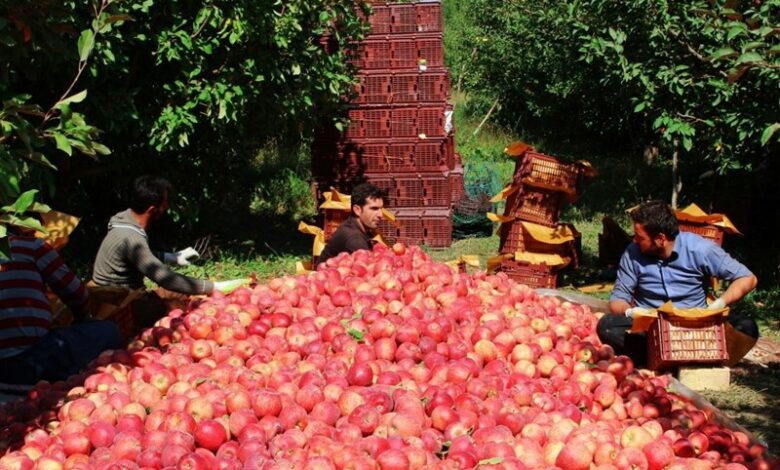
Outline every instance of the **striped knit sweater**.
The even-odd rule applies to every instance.
[[[37,341],[48,332],[52,321],[50,305],[45,292],[46,284],[78,315],[86,310],[88,293],[83,283],[66,265],[56,250],[42,240],[33,237],[11,236],[9,240],[10,244],[10,259],[0,259],[0,358],[10,357],[18,354]]]

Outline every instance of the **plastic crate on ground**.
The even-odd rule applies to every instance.
[[[334,209],[323,209],[323,233],[326,242],[329,241],[340,225],[350,216],[350,212]]]
[[[452,203],[459,201],[465,196],[464,175],[464,167],[461,165],[457,165],[449,172],[450,188],[450,192]]]
[[[528,150],[517,163],[514,176],[515,180],[531,186],[557,191],[562,191],[572,194],[576,194],[582,175],[582,168],[575,164],[562,162],[553,157]]]
[[[544,264],[540,265],[530,264],[519,262],[512,259],[504,259],[499,266],[499,272],[503,272],[510,278],[519,283],[527,285],[534,288],[555,288],[557,284],[557,275],[554,269]]]
[[[723,242],[724,232],[720,227],[714,225],[696,224],[686,221],[679,221],[679,227],[680,231],[694,233],[704,238],[709,239],[721,247]]]
[[[581,234],[570,224],[566,224],[573,231],[575,239],[571,241],[559,244],[549,244],[538,241],[531,237],[523,227],[522,221],[516,220],[512,222],[503,223],[500,228],[499,233],[500,240],[499,247],[499,253],[509,254],[519,252],[525,252],[547,254],[555,254],[572,259],[571,260],[570,266],[577,268],[581,259]]]
[[[452,243],[452,213],[451,209],[426,209],[422,215],[424,233],[423,238],[426,245],[437,248],[449,247]]]
[[[518,219],[549,226],[557,225],[564,200],[564,193],[532,188],[524,186],[517,191],[510,195],[506,202],[505,215]]]
[[[712,364],[719,365],[728,360],[728,352],[726,344],[724,325],[726,318],[722,316],[706,319],[685,319],[676,317],[672,318],[665,313],[659,312],[659,318],[652,323],[647,333],[648,365],[651,369],[658,370],[685,365]]]

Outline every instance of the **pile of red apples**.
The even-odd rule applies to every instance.
[[[775,469],[779,463],[745,434],[717,425],[710,415],[667,389],[669,378],[635,370],[631,360],[600,344],[594,331],[599,315],[586,307],[543,296],[503,275],[465,274],[433,261],[418,247],[396,246],[334,257],[314,273],[273,279],[264,284],[194,301],[186,312],[173,310],[123,350],[104,352],[86,372],[65,382],[37,384],[26,398],[0,408],[0,443],[6,451],[0,459],[0,469],[188,469],[412,470],[417,469],[538,469],[589,470]]]

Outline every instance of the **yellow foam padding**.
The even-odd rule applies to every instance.
[[[704,308],[691,308],[683,309],[674,307],[672,303],[669,301],[654,310],[649,309],[647,315],[643,314],[635,314],[633,318],[633,322],[631,330],[632,333],[644,332],[648,330],[653,321],[658,317],[658,311],[667,314],[670,318],[693,319],[703,320],[719,316],[726,316],[729,312],[729,307],[715,310],[711,310]]]
[[[550,227],[523,221],[522,224],[524,229],[534,240],[548,244],[561,244],[575,240],[575,232],[567,225],[559,225],[555,227]]]
[[[532,146],[524,142],[520,141],[515,141],[505,148],[504,151],[507,155],[513,157],[517,157],[522,155],[529,150],[533,150]]]
[[[387,244],[383,237],[382,238],[381,234],[377,233],[372,239],[374,241],[384,246],[387,246]]]
[[[40,214],[42,220],[42,224],[48,233],[35,232],[35,236],[44,240],[54,248],[58,250],[67,244],[69,236],[75,229],[81,220],[77,217],[53,210],[48,212]]]
[[[477,255],[473,255],[465,254],[467,255],[462,255],[457,258],[453,260],[447,261],[444,263],[446,264],[456,271],[459,269],[459,264],[465,264],[474,267],[479,267],[480,263],[479,257]]]
[[[325,246],[325,239],[323,230],[319,227],[309,225],[301,221],[298,227],[299,232],[306,234],[313,235],[314,239],[312,251],[312,256],[319,256],[323,250]]]
[[[615,283],[603,283],[601,284],[595,284],[584,286],[578,288],[579,291],[587,294],[596,293],[608,293],[612,291]]]
[[[351,196],[339,192],[335,189],[331,187],[331,191],[325,192],[323,194],[325,201],[318,207],[321,209],[327,209],[340,210],[348,212],[351,212]],[[395,215],[387,209],[383,207],[382,212],[384,218],[392,222],[397,222]]]
[[[500,254],[490,258],[488,258],[486,271],[489,273],[493,273],[497,271],[503,261],[507,259],[512,259],[513,255],[511,254]]]
[[[583,168],[583,176],[590,178],[598,176],[598,170],[589,162],[585,160],[580,160],[576,162]]]
[[[507,198],[516,191],[520,189],[520,185],[514,185],[510,184],[505,187],[497,194],[490,199],[490,202],[495,203],[499,202]]]
[[[571,260],[567,257],[562,257],[556,254],[550,254],[526,252],[515,252],[514,257],[515,261],[526,262],[530,264],[545,264],[552,267],[561,267],[569,264]]]
[[[486,213],[486,215],[489,220],[500,223],[510,222],[514,220],[514,217],[510,216],[504,216],[500,215],[490,212]]]
[[[330,191],[322,193],[325,199],[325,201],[318,207],[322,209],[330,209],[343,210],[348,212],[351,211],[351,196],[342,194],[332,187]]]
[[[303,260],[301,261],[297,261],[296,264],[296,274],[306,274],[312,271],[313,270],[313,266],[311,260]]]
[[[717,213],[715,214],[708,214],[697,205],[693,203],[683,209],[675,211],[676,218],[680,221],[685,221],[695,223],[712,225],[720,227],[726,232],[732,234],[737,234],[742,235],[739,231],[726,215]]]

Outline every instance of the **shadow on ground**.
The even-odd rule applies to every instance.
[[[780,363],[773,363],[766,367],[754,365],[732,368],[732,382],[730,387],[726,392],[705,391],[700,393],[715,406],[752,432],[760,439],[764,440],[773,454],[777,456],[780,449],[780,398]]]

